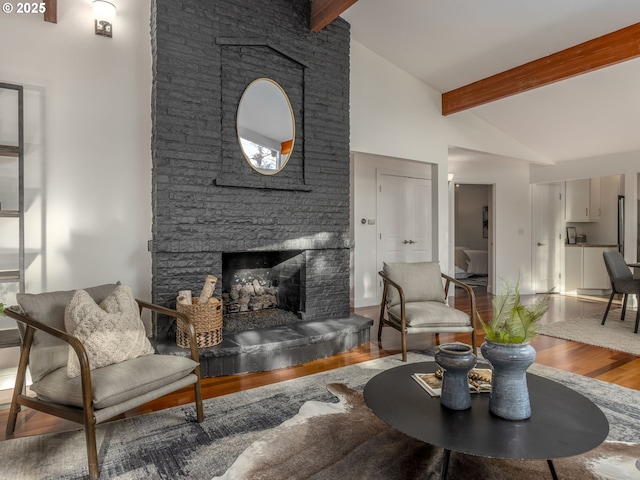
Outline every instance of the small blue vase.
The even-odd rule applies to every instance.
[[[468,379],[468,372],[476,365],[476,358],[472,351],[471,346],[460,343],[447,343],[439,346],[439,350],[435,355],[435,362],[444,370],[443,377],[440,401],[443,406],[453,410],[464,410],[470,408],[471,404],[471,400]]]
[[[531,417],[531,409],[526,376],[526,371],[536,358],[536,351],[529,343],[515,344],[504,344],[487,341],[481,346],[481,352],[485,359],[492,364],[492,386],[489,404],[489,411],[500,418],[510,420],[523,420]]]

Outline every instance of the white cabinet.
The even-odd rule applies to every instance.
[[[566,246],[565,251],[565,262],[564,285],[564,289],[566,293],[575,293],[580,288],[582,288],[583,266],[583,247]]]
[[[600,178],[594,178],[592,179],[586,179],[567,181],[565,188],[565,218],[567,222],[595,222],[600,220]]]
[[[600,182],[600,178],[593,178],[589,180],[590,187],[589,190],[590,195],[589,204],[589,218],[592,222],[600,220],[601,212]]]
[[[603,252],[617,249],[606,247],[586,247],[582,249],[583,251],[583,272],[582,289],[596,289],[607,290],[611,288],[610,280],[604,263]]]
[[[567,246],[565,250],[565,293],[580,293],[603,294],[610,291],[611,285],[609,277],[603,259],[603,252],[608,251],[617,251],[617,246]]]

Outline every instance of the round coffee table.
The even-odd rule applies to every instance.
[[[441,478],[446,479],[450,451],[480,456],[509,459],[542,459],[547,460],[553,478],[558,479],[551,459],[577,455],[588,451],[600,445],[608,435],[609,425],[605,416],[595,404],[582,395],[557,382],[527,373],[532,413],[529,419],[521,421],[504,420],[489,413],[489,393],[472,394],[472,407],[466,410],[456,411],[441,406],[439,398],[431,396],[410,376],[414,373],[433,373],[438,367],[435,362],[422,362],[405,365],[387,370],[373,377],[365,386],[364,397],[367,404],[374,414],[391,426],[412,437],[445,450]]]

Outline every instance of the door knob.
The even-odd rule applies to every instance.
[[[409,244],[414,244],[418,242],[412,241],[414,240],[409,240]]]
[[[537,241],[537,246],[545,246],[546,244],[538,242]]]
[[[410,241],[406,240],[405,240],[401,243],[406,244],[410,243]]]

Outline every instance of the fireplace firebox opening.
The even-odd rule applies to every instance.
[[[305,260],[304,250],[284,251],[240,252],[222,252],[222,296],[224,308],[224,323],[227,331],[237,331],[292,323],[304,318],[305,304],[304,285]]]

